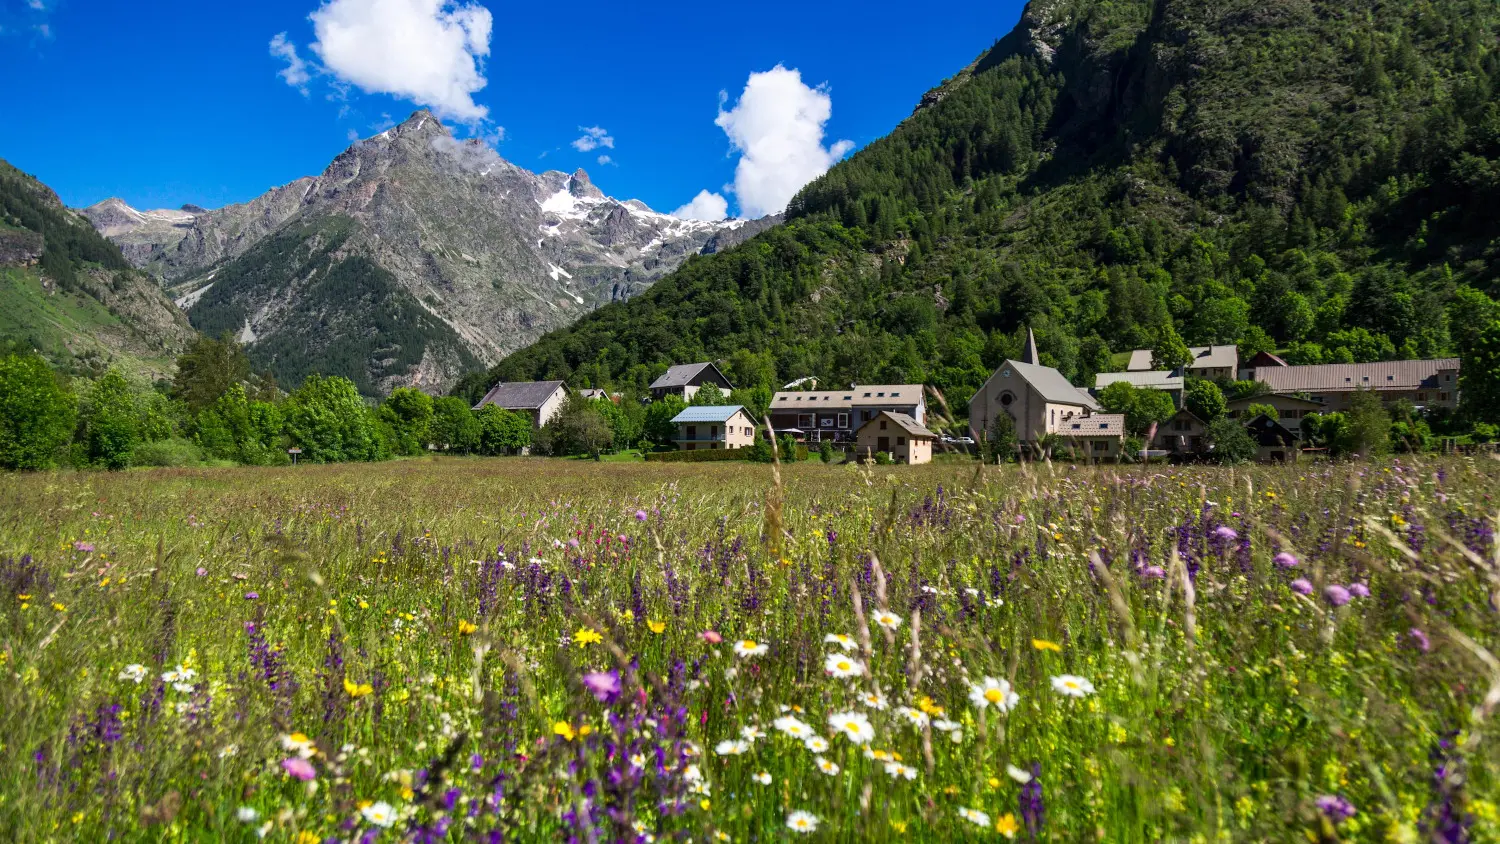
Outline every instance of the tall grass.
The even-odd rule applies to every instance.
[[[0,485],[0,820],[9,840],[647,840],[777,839],[880,840],[1497,840],[1500,556],[1494,537],[1500,462],[1459,460],[1280,468],[858,467],[582,464],[565,461],[436,459],[389,464],[7,476]]]

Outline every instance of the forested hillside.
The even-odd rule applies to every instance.
[[[769,385],[811,374],[836,382],[925,382],[942,388],[958,408],[1004,356],[1018,352],[1022,326],[1034,326],[1044,358],[1080,383],[1111,364],[1110,354],[1149,345],[1171,327],[1190,343],[1239,343],[1243,353],[1280,348],[1296,363],[1462,354],[1484,296],[1500,295],[1500,220],[1487,206],[1500,187],[1500,8],[1490,0],[1053,0],[1031,3],[1017,29],[969,67],[928,94],[909,120],[808,186],[793,202],[787,223],[722,254],[695,258],[639,298],[605,308],[466,379],[459,391],[473,396],[495,379],[568,378],[573,386],[639,386],[671,363],[724,358],[737,385]]]

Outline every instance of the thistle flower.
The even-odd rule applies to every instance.
[[[843,653],[834,653],[827,656],[825,660],[825,671],[834,677],[841,679],[859,676],[864,673],[864,667],[862,663]]]
[[[1055,692],[1068,697],[1081,698],[1093,693],[1095,689],[1092,683],[1085,678],[1074,675],[1059,675],[1051,678],[1051,683]]]
[[[1369,597],[1371,593],[1367,585],[1363,583],[1356,582],[1348,585],[1346,588],[1350,595],[1357,598],[1365,598]]]
[[[316,778],[316,770],[305,758],[293,757],[282,760],[281,766],[287,774],[294,778],[304,782],[310,781]]]
[[[584,686],[594,697],[598,701],[605,704],[611,704],[617,699],[621,691],[621,681],[618,671],[612,670],[607,672],[591,672],[584,675],[583,680]]]
[[[1313,589],[1311,582],[1304,578],[1298,578],[1291,582],[1290,587],[1294,592],[1304,595],[1312,595]]]
[[[1351,594],[1345,587],[1335,584],[1325,587],[1324,598],[1332,607],[1340,607],[1348,604],[1351,599]]]
[[[790,813],[787,818],[786,825],[791,830],[801,833],[810,833],[816,830],[820,822],[818,817],[806,811],[798,810]]]
[[[993,705],[1002,713],[1010,712],[1018,703],[1019,697],[1013,690],[1008,680],[1002,678],[984,677],[981,682],[971,685],[969,698],[976,707],[981,710]]]
[[[1276,565],[1285,568],[1291,568],[1299,566],[1299,560],[1292,553],[1282,551],[1278,553],[1274,556],[1273,561]]]
[[[1345,798],[1341,795],[1322,795],[1315,800],[1316,807],[1335,823],[1339,823],[1352,817],[1357,813],[1355,807]]]
[[[1426,653],[1431,650],[1431,643],[1429,638],[1425,632],[1418,628],[1414,628],[1409,629],[1408,634],[1412,639],[1415,645],[1421,652]]]
[[[1213,535],[1217,538],[1226,541],[1231,541],[1237,539],[1239,535],[1234,529],[1221,525],[1213,530]]]

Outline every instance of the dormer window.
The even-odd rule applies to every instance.
[[[1103,430],[1107,430],[1109,427],[1109,423],[1100,423],[1100,429]]]
[[[1387,381],[1389,382],[1394,381],[1394,376],[1392,375],[1388,375],[1387,377]]]
[[[879,397],[884,397],[885,395],[885,393],[884,392],[881,392],[877,393],[878,398]]]
[[[864,392],[863,397],[867,398],[871,397],[872,394],[869,392]]]
[[[1081,430],[1081,423],[1073,423],[1071,427],[1075,430]]]
[[[852,396],[847,395],[843,397],[844,402],[845,401],[850,401],[852,400]]]

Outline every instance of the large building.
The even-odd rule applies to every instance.
[[[970,400],[970,430],[976,439],[986,436],[998,414],[1007,413],[1015,423],[1016,437],[1023,446],[1037,446],[1047,435],[1055,435],[1088,456],[1111,457],[1118,454],[1123,443],[1125,424],[1124,416],[1119,414],[1100,414],[1098,402],[1086,391],[1071,384],[1057,369],[1040,364],[1034,337],[1029,331],[1027,345],[1020,360],[1005,360]]]
[[[1249,378],[1267,385],[1271,393],[1305,397],[1325,412],[1346,410],[1353,394],[1359,390],[1375,391],[1386,404],[1404,400],[1419,408],[1455,408],[1458,403],[1460,361],[1456,358],[1429,360],[1395,361],[1357,364],[1332,364],[1303,366],[1263,365],[1245,371]]]
[[[713,383],[727,396],[734,389],[726,376],[711,362],[671,366],[665,373],[654,381],[649,387],[653,400],[660,400],[669,395],[673,395],[689,402],[703,385]]]
[[[875,454],[885,453],[891,455],[895,463],[910,465],[924,464],[931,461],[933,444],[938,437],[907,414],[883,411],[862,425],[856,432],[856,458],[863,460]]]
[[[1117,382],[1126,382],[1137,388],[1150,389],[1166,392],[1171,395],[1176,405],[1181,407],[1185,385],[1185,379],[1182,375],[1167,371],[1129,371],[1123,372],[1098,373],[1095,377],[1095,394]]]
[[[565,382],[558,380],[535,382],[499,382],[472,408],[477,411],[488,405],[494,405],[506,410],[529,414],[535,427],[544,426],[560,411],[568,396]]]
[[[1186,368],[1186,375],[1213,380],[1234,380],[1238,373],[1238,348],[1234,345],[1213,345],[1211,346],[1188,347],[1192,358]],[[1127,367],[1128,371],[1137,372],[1154,370],[1153,360],[1154,352],[1149,349],[1140,349],[1132,351]]]
[[[853,444],[857,429],[884,411],[905,414],[924,427],[927,420],[927,410],[922,384],[899,385],[857,385],[844,390],[808,391],[784,391],[775,393],[768,411],[774,430],[792,432],[798,439],[811,443],[829,441],[839,444]]]
[[[694,406],[686,408],[671,420],[677,428],[676,441],[680,450],[690,451],[697,450],[738,449],[753,445],[755,422],[743,405],[725,406]]]

